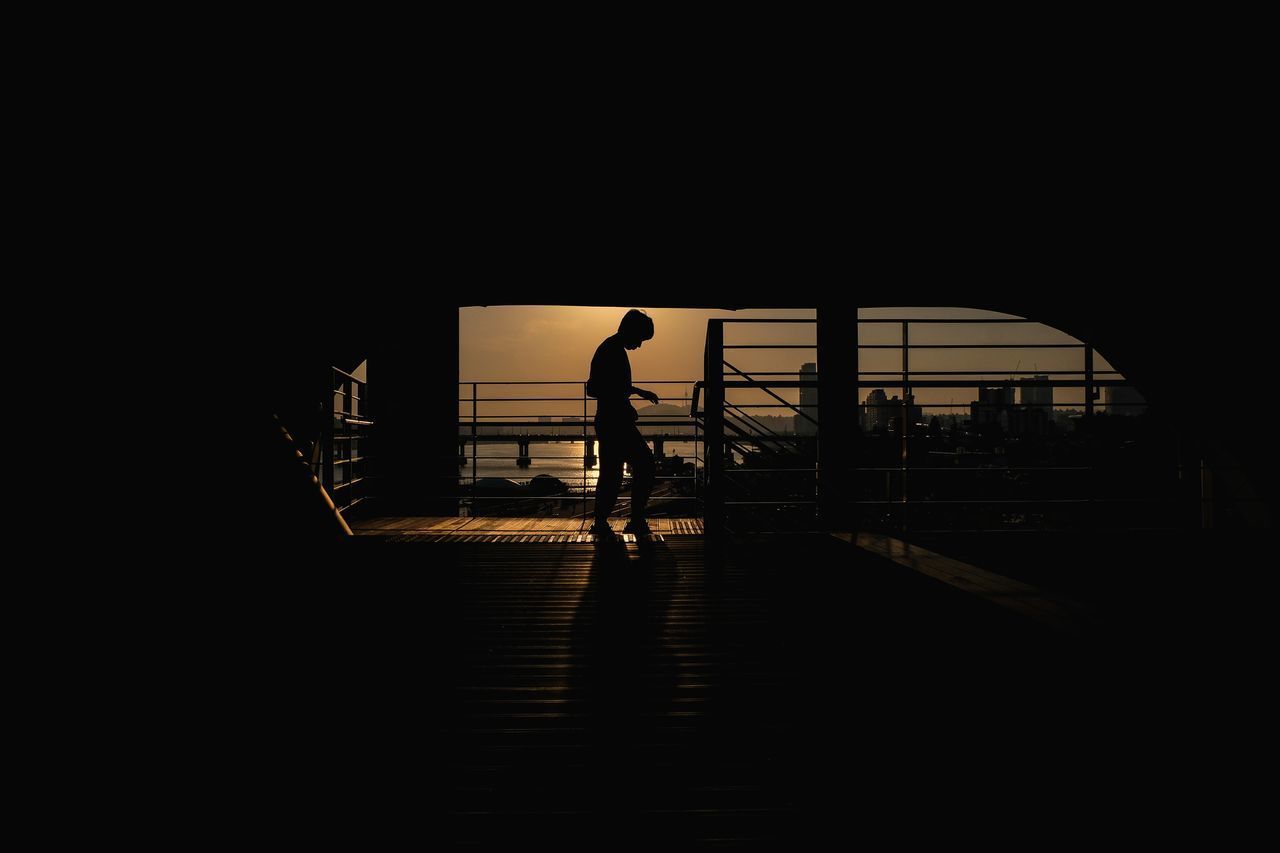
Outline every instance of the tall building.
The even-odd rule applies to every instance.
[[[1043,407],[1048,411],[1052,409],[1053,403],[1054,390],[1051,386],[1043,385],[1039,386],[1025,383],[1021,388],[1021,402],[1024,406]],[[1049,381],[1049,375],[1032,375],[1030,382]]]
[[[1008,424],[1008,410],[1014,405],[1015,389],[1011,382],[1000,386],[979,388],[979,400],[971,403],[971,421],[974,426],[990,424],[998,424],[1007,429]]]
[[[979,389],[979,402],[1003,407],[1015,405],[1015,389],[1012,383],[1006,383],[1000,386],[988,387]]]
[[[1121,415],[1134,416],[1142,414],[1146,409],[1146,400],[1133,386],[1106,386],[1104,392],[1104,398],[1108,415]]]
[[[794,424],[794,430],[797,435],[815,435],[819,431],[815,422],[818,420],[818,389],[814,387],[801,387],[799,398],[799,410],[809,417],[798,414],[793,416]],[[817,372],[816,363],[804,363],[801,367],[799,379],[806,382],[817,382]]]
[[[864,432],[869,432],[879,428],[887,428],[890,412],[888,408],[888,399],[883,389],[873,389],[868,395],[862,410],[862,427]]]
[[[882,410],[884,422],[889,429],[896,432],[901,432],[905,406],[906,429],[908,433],[912,432],[917,424],[921,423],[923,419],[923,407],[915,405],[914,394],[906,394],[904,400],[895,395],[887,400],[889,408]]]

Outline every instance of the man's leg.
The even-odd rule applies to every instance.
[[[596,489],[595,522],[598,527],[607,526],[610,513],[617,499],[623,476],[623,456],[616,437],[607,431],[602,432],[597,425],[597,434],[599,441],[599,463],[600,469]]]
[[[652,454],[639,430],[633,426],[628,437],[628,448],[627,459],[630,463],[632,472],[631,505],[631,518],[633,522],[642,522],[646,519],[647,504],[655,481],[656,469]]]

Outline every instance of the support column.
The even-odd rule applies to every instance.
[[[723,409],[724,402],[723,333],[723,322],[709,319],[704,354],[705,469],[706,485],[704,505],[704,529],[708,536],[722,535],[724,531],[724,504],[725,496],[723,470],[724,462],[724,432]]]
[[[378,400],[377,424],[378,508],[381,515],[457,515],[459,460],[453,450],[459,446],[458,310],[452,305],[430,312],[415,312],[408,317],[395,306],[380,306],[369,319],[378,332],[369,360],[370,384],[377,386]]]
[[[818,386],[818,522],[826,530],[853,531],[858,431],[857,407],[858,395],[858,327],[855,309],[834,305],[819,306],[817,314]]]

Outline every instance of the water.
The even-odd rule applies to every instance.
[[[568,440],[556,443],[536,442],[530,445],[531,465],[525,468],[517,467],[515,458],[520,450],[515,442],[479,442],[474,472],[471,461],[471,445],[467,446],[467,466],[459,466],[459,474],[469,478],[473,473],[479,478],[506,478],[525,484],[536,475],[545,474],[561,479],[572,489],[579,489],[584,485],[583,470],[584,442]],[[694,460],[696,445],[692,442],[665,442],[664,447],[665,456],[680,455],[686,462]],[[595,487],[599,472],[599,465],[587,470],[585,484],[589,490]],[[495,456],[510,457],[503,459],[484,459]],[[701,462],[694,463],[701,468]]]

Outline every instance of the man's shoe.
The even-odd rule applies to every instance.
[[[652,533],[646,521],[642,520],[632,520],[623,528],[623,533],[630,533],[639,536],[648,536]]]
[[[616,538],[616,535],[608,524],[601,524],[596,522],[587,532],[591,535],[604,539],[611,539]]]

